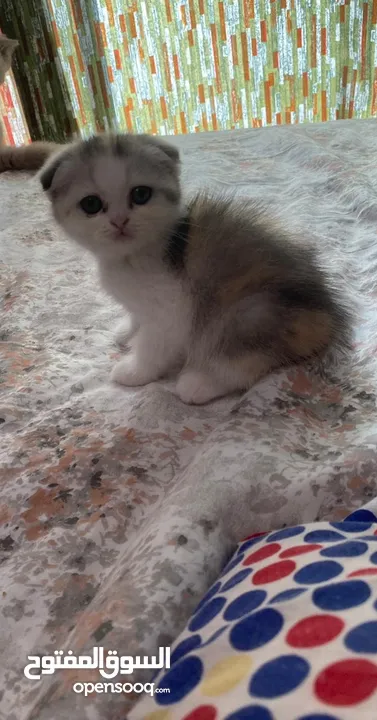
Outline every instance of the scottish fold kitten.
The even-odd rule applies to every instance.
[[[188,203],[182,202],[179,177],[179,153],[174,147],[154,137],[142,135],[102,135],[68,146],[44,167],[39,178],[49,197],[56,220],[73,239],[96,256],[103,286],[127,311],[129,321],[117,339],[129,345],[129,353],[113,368],[113,381],[130,386],[144,385],[156,380],[180,364],[176,393],[185,403],[201,404],[233,391],[247,389],[272,369],[321,355],[331,344],[345,349],[348,345],[350,318],[347,309],[317,262],[314,250],[271,222],[253,202],[240,203],[198,195]]]
[[[57,150],[59,146],[53,143],[43,142],[35,142],[29,145],[19,147],[11,146],[5,146],[2,142],[3,138],[1,122],[0,123],[0,173],[9,170],[36,170],[40,169],[53,152]],[[10,39],[0,33],[0,85],[4,83],[6,73],[10,70],[14,51],[19,44],[16,40]]]

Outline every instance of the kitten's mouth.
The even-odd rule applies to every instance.
[[[125,229],[126,230],[120,230],[116,233],[115,233],[113,238],[115,242],[123,242],[123,241],[132,239],[133,235],[130,231]]]

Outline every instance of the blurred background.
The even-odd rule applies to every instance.
[[[377,49],[376,44],[377,0],[164,0],[0,0],[0,27],[4,33],[20,42],[7,83],[0,90],[0,113],[5,127],[6,143],[19,144],[34,139],[64,140],[79,132],[83,136],[110,128],[127,131],[167,134],[187,133],[288,123],[314,122],[376,115],[377,105]]]

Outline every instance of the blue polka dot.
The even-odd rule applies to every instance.
[[[377,621],[369,621],[371,622],[366,622],[352,629],[346,636],[344,641],[347,648],[354,652],[361,653],[377,653]]]
[[[250,681],[249,690],[250,694],[262,698],[276,698],[290,692],[298,687],[306,678],[310,670],[310,665],[306,660],[297,655],[285,655],[274,659],[261,666],[253,676]]]
[[[330,525],[343,532],[354,533],[362,532],[367,530],[371,527],[372,523],[368,522],[368,523],[363,522],[349,521],[344,521],[340,522],[334,522]]]
[[[220,577],[222,577],[232,570],[235,567],[244,559],[244,553],[242,552],[234,558],[226,565],[221,574]]]
[[[278,603],[293,599],[298,596],[305,592],[306,592],[306,588],[299,588],[295,589],[289,589],[282,592],[273,597],[268,603]]]
[[[300,534],[305,530],[305,526],[295,526],[280,530],[269,535],[266,541],[271,542],[277,541],[296,536]]]
[[[345,541],[346,537],[337,532],[330,530],[324,529],[320,529],[307,533],[304,537],[304,541],[310,543],[333,542],[337,542],[344,539]]]
[[[242,553],[249,549],[251,547],[265,539],[266,535],[261,535],[247,540],[238,548],[238,554]]]
[[[320,551],[320,555],[327,557],[337,557],[341,558],[346,557],[357,557],[363,555],[368,549],[368,545],[364,542],[356,540],[352,540],[340,543]]]
[[[223,625],[223,626],[214,632],[205,642],[200,645],[201,649],[207,646],[213,642],[224,633],[227,628],[228,630],[229,625]]]
[[[233,621],[257,609],[263,602],[267,596],[266,592],[262,590],[254,590],[252,591],[246,592],[235,598],[229,605],[224,612],[223,616],[225,621]]]
[[[183,657],[194,649],[200,646],[201,642],[201,637],[198,633],[190,636],[186,638],[175,647],[171,654],[171,664],[175,663]]]
[[[273,639],[280,631],[283,625],[283,616],[277,611],[271,608],[267,608],[258,611],[237,623],[231,630],[229,637],[230,644],[237,650],[249,651],[263,646]]]
[[[376,565],[377,565],[377,552],[375,552],[371,555],[370,559],[370,563],[371,562]]]
[[[203,662],[196,656],[189,656],[176,664],[164,675],[158,685],[158,688],[169,690],[165,693],[159,693],[155,695],[155,700],[158,705],[169,705],[178,702],[188,695],[201,681],[203,674]]]
[[[194,615],[189,624],[188,628],[191,632],[195,632],[202,628],[210,622],[214,617],[220,613],[226,603],[226,599],[220,596],[212,599],[206,604]]]
[[[221,587],[221,583],[217,581],[217,583],[210,588],[210,589],[204,596],[195,608],[194,613],[196,613],[219,591]]]
[[[375,602],[373,607],[375,607],[373,608],[377,610],[377,599],[376,602]]]
[[[348,516],[345,520],[348,521],[371,522],[377,523],[377,517],[374,513],[369,510],[365,509],[359,509],[354,512]]]
[[[268,709],[258,705],[250,705],[246,707],[240,708],[233,713],[226,716],[225,720],[273,720],[273,716]]]
[[[315,605],[324,610],[330,610],[335,611],[340,610],[344,610],[358,606],[364,603],[371,596],[371,591],[367,583],[361,580],[350,580],[348,581],[340,582],[319,588],[314,591],[312,598]]]
[[[231,577],[224,585],[222,589],[222,593],[234,587],[241,582],[249,575],[251,574],[252,570],[248,569],[243,569]]]
[[[343,570],[343,565],[334,561],[326,560],[311,563],[303,567],[295,574],[293,579],[298,583],[303,584],[314,584],[328,581],[338,576]]]
[[[369,536],[370,535],[366,536],[362,536],[359,538],[357,538],[357,539],[368,542],[377,542],[377,535],[373,535]]]
[[[331,715],[331,716],[327,714],[319,714],[315,713],[315,714],[306,715],[301,717],[297,719],[300,720],[338,720],[338,719]]]

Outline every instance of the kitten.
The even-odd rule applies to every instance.
[[[130,343],[130,353],[113,369],[112,380],[130,386],[143,385],[156,380],[180,363],[182,368],[177,383],[177,393],[184,402],[200,404],[234,391],[247,389],[272,369],[321,355],[332,343],[345,349],[349,343],[350,315],[317,262],[314,250],[292,238],[282,229],[274,226],[256,205],[198,195],[186,206],[182,203],[179,176],[179,154],[175,148],[155,137],[142,135],[103,135],[68,146],[45,166],[40,175],[41,182],[51,201],[55,218],[68,234],[96,256],[103,286],[129,313],[129,322],[119,339]]]
[[[0,173],[9,170],[37,170],[41,168],[46,161],[60,146],[53,143],[45,142],[36,142],[22,147],[6,146],[2,144],[3,137],[1,123],[0,124]],[[0,86],[4,82],[6,73],[10,70],[14,51],[18,45],[18,41],[7,38],[5,35],[0,34]]]

